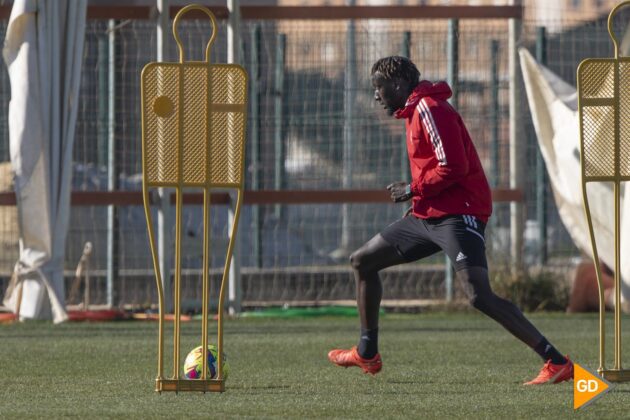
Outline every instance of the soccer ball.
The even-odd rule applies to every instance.
[[[191,351],[186,357],[184,365],[184,374],[187,379],[197,379],[201,378],[203,358],[202,360],[203,355],[202,346],[199,346]],[[214,345],[208,345],[207,358],[208,376],[207,374],[208,379],[216,379],[218,368],[218,360],[217,362],[218,350]],[[222,361],[222,368],[223,379],[227,378],[229,371],[229,366],[226,359],[225,354],[223,354]]]

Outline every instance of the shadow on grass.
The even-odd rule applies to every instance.
[[[286,385],[271,385],[249,386],[240,386],[236,385],[234,386],[229,386],[230,389],[235,389],[247,391],[271,391],[269,392],[278,391],[282,391],[296,388],[294,386]]]
[[[493,325],[487,327],[447,327],[439,326],[431,327],[433,326],[423,327],[398,327],[389,325],[385,328],[389,332],[426,332],[441,333],[464,332],[483,331],[487,331],[494,330]]]

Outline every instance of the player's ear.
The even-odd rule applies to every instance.
[[[394,85],[397,91],[404,90],[406,89],[408,84],[405,79],[397,78],[396,77]]]

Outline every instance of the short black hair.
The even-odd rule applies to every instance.
[[[419,82],[420,72],[412,61],[405,57],[399,56],[388,56],[380,59],[373,64],[371,71],[371,76],[378,72],[386,79],[390,80],[394,78],[399,78],[407,81],[414,85]]]

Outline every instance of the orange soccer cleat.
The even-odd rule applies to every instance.
[[[345,367],[354,366],[360,367],[364,372],[373,375],[381,371],[382,365],[382,361],[379,353],[377,353],[372,359],[364,359],[358,354],[356,345],[349,350],[339,349],[331,350],[328,354],[328,359],[333,363],[339,366]]]
[[[549,383],[554,384],[560,383],[572,379],[574,370],[572,361],[566,355],[567,363],[561,365],[557,364],[553,364],[550,359],[546,362],[536,378],[530,381],[524,383],[524,385],[540,385]]]

